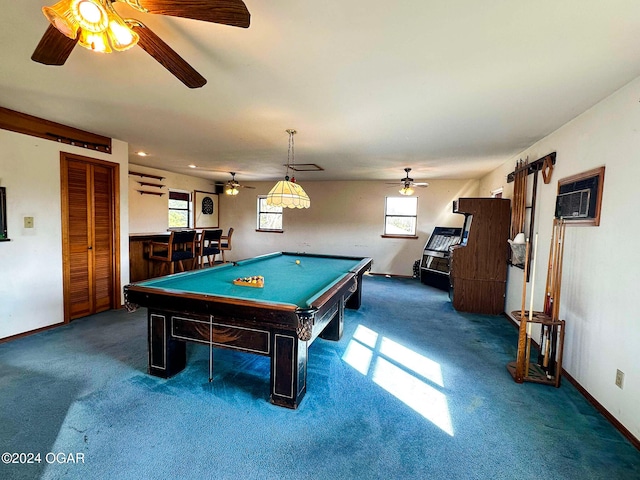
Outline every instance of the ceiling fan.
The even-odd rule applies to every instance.
[[[31,58],[36,62],[48,65],[63,65],[77,44],[91,50],[101,52],[124,51],[137,44],[189,88],[199,88],[206,84],[206,80],[178,54],[139,20],[121,17],[114,8],[114,3],[119,2],[124,3],[138,11],[146,13],[173,16],[238,27],[248,28],[250,23],[250,13],[242,0],[61,0],[54,5],[42,9],[50,24],[40,41]]]
[[[400,194],[405,195],[411,195],[415,192],[413,187],[427,187],[429,184],[425,182],[414,182],[413,178],[409,178],[409,173],[412,169],[407,167],[403,169],[406,173],[406,176],[400,180],[402,188],[399,191]],[[393,183],[387,183],[390,185],[398,185],[396,181]]]
[[[235,180],[235,176],[236,172],[229,172],[232,176],[231,180],[227,181],[224,187],[225,194],[236,196],[239,192],[238,188],[244,188],[255,189],[255,187],[250,186],[242,185]]]

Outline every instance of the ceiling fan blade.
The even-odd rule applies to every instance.
[[[417,183],[413,183],[412,185],[414,186],[425,187],[429,185],[428,183],[424,182],[421,182]]]
[[[172,0],[133,0],[133,4],[137,3],[150,13],[181,17],[186,18],[244,28],[248,28],[250,24],[250,14],[246,6],[242,0],[184,0],[180,1]]]
[[[64,64],[77,43],[78,39],[70,39],[50,24],[40,41],[31,57],[33,61],[47,65],[55,65],[59,66]]]
[[[256,187],[244,185],[237,185],[242,188],[255,189]]]
[[[206,84],[207,80],[192,67],[179,55],[161,39],[147,27],[139,23],[130,25],[140,38],[138,45],[189,88],[199,88]]]

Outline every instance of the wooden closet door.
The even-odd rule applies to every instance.
[[[63,253],[65,322],[113,308],[119,304],[116,294],[119,290],[119,255],[116,210],[118,189],[116,183],[118,165],[63,153],[61,160],[62,173]]]
[[[91,202],[91,177],[90,164],[69,160],[66,163],[67,209],[67,234],[66,249],[68,254],[64,260],[65,278],[69,278],[65,285],[65,319],[70,320],[91,314],[93,310],[93,286],[90,280],[91,264],[91,223],[92,219]]]
[[[93,175],[93,239],[92,243],[93,257],[92,261],[93,271],[93,290],[94,312],[101,312],[112,308],[114,272],[113,266],[114,262],[113,235],[114,234],[112,204],[113,193],[111,171],[105,167],[92,165]]]

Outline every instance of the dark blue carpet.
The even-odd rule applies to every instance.
[[[268,358],[215,349],[215,381],[208,383],[208,347],[189,345],[187,369],[168,381],[146,375],[146,312],[113,311],[75,321],[70,325],[0,345],[0,452],[40,452],[41,463],[0,465],[0,479],[109,478],[334,479],[640,479],[640,453],[565,380],[560,389],[531,383],[515,384],[505,366],[516,358],[517,330],[502,316],[461,314],[453,310],[446,294],[411,279],[364,277],[363,305],[359,311],[347,310],[344,337],[339,343],[318,339],[309,351],[308,392],[297,411],[277,407],[268,403],[269,367]],[[80,454],[81,463],[46,463],[46,453]]]

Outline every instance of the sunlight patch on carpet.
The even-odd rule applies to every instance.
[[[446,396],[441,390],[444,386],[442,371],[438,363],[359,324],[342,357],[345,362],[380,386],[452,437],[453,429]]]

